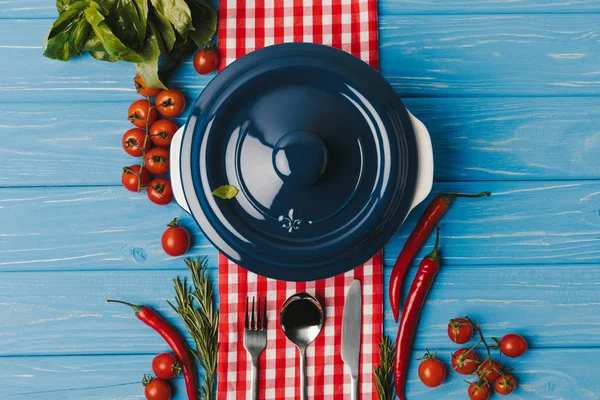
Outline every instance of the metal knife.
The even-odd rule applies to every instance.
[[[352,387],[351,400],[358,400],[359,388],[359,364],[362,326],[362,303],[361,282],[358,280],[354,280],[351,285],[346,297],[343,314],[342,329],[342,358],[351,373],[352,383]]]

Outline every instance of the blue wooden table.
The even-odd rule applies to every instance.
[[[520,0],[505,2],[490,0],[380,0],[381,70],[413,113],[425,122],[432,134],[436,163],[434,191],[493,191],[491,199],[457,202],[441,223],[443,267],[422,316],[417,335],[415,356],[420,356],[424,348],[437,349],[446,363],[453,348],[444,331],[448,319],[466,313],[479,322],[490,336],[517,331],[528,338],[532,349],[521,359],[511,361],[521,384],[513,399],[600,399],[600,128],[600,0]],[[52,0],[9,0],[0,2],[0,156],[0,399],[143,399],[140,380],[155,353],[168,349],[158,336],[138,321],[128,309],[104,304],[107,297],[151,304],[181,326],[164,301],[173,297],[171,278],[187,274],[182,260],[166,256],[160,248],[160,232],[173,217],[180,216],[196,238],[191,255],[209,255],[214,269],[216,253],[178,206],[156,207],[143,196],[127,192],[120,186],[120,167],[133,162],[120,148],[121,134],[130,127],[126,119],[127,105],[137,97],[132,88],[132,65],[101,63],[86,57],[64,64],[43,58],[41,42],[56,13]],[[466,384],[454,373],[440,389],[428,390],[418,381],[413,363],[408,386],[410,399],[466,399]],[[212,77],[198,77],[188,61],[177,70],[169,83],[194,99]],[[419,207],[385,250],[386,274],[421,211]],[[396,329],[388,310],[385,331],[393,336]],[[180,381],[176,399],[183,399]],[[431,250],[430,241],[420,256]]]

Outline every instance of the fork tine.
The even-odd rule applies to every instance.
[[[253,296],[252,308],[251,321],[251,329],[254,330],[256,329],[255,320],[255,297]]]
[[[260,298],[259,296],[257,299],[257,329],[261,330],[262,328],[261,308],[261,303]]]
[[[266,329],[267,327],[267,300],[265,297],[264,303],[263,320],[263,329]]]
[[[246,307],[245,320],[245,328],[248,329],[249,327],[249,318],[248,309],[249,297],[247,297]]]

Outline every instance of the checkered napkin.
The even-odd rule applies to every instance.
[[[299,397],[299,358],[295,346],[287,340],[279,325],[279,308],[290,295],[299,292],[308,292],[321,301],[325,309],[325,321],[323,330],[317,339],[307,348],[307,393],[310,399],[347,399],[351,394],[350,378],[341,359],[341,333],[343,309],[346,293],[353,279],[362,281],[363,305],[362,337],[360,370],[360,391],[362,399],[377,399],[372,377],[373,366],[379,361],[377,345],[382,333],[383,317],[383,277],[382,254],[380,253],[370,261],[345,274],[324,280],[308,282],[287,282],[268,279],[249,272],[239,267],[220,254],[219,263],[220,323],[219,327],[218,400],[241,400],[250,398],[251,361],[243,346],[243,331],[247,296],[267,297],[268,318],[268,336],[267,347],[260,358],[259,399],[294,400]],[[219,0],[219,51],[221,58],[220,70],[238,58],[256,49],[284,42],[310,42],[329,45],[351,53],[374,67],[378,68],[377,0]]]

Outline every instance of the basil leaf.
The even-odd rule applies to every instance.
[[[152,88],[162,88],[167,89],[158,76],[159,67],[158,65],[161,52],[159,46],[158,39],[156,33],[156,29],[153,23],[149,22],[148,25],[147,35],[144,48],[142,49],[141,54],[144,59],[144,61],[136,63],[136,68],[137,72],[148,86]]]
[[[194,29],[192,22],[192,15],[189,5],[183,0],[150,0],[153,6],[157,17],[165,21],[169,21],[181,35],[185,36],[189,31]]]
[[[204,47],[212,38],[216,32],[217,24],[217,13],[210,5],[203,0],[188,0],[192,13],[192,17],[194,26],[194,30],[188,33],[189,37],[195,42],[198,47]]]
[[[154,18],[150,18],[155,22],[159,35],[163,42],[167,51],[170,52],[173,48],[175,44],[176,40],[176,33],[170,21],[159,15],[155,9],[154,12]]]
[[[98,60],[110,62],[116,62],[120,60],[104,51],[90,51],[89,54],[94,58]]]
[[[222,199],[228,200],[233,198],[236,197],[239,192],[239,191],[235,186],[229,185],[224,185],[219,187],[212,192],[213,195]]]
[[[59,14],[66,10],[67,10],[75,3],[77,3],[77,0],[56,0],[56,7]]]
[[[148,0],[110,0],[104,3],[107,9],[107,13],[102,13],[105,17],[106,23],[117,38],[128,47],[134,50],[138,50],[143,47],[146,36],[146,32],[148,12]]]
[[[104,15],[100,13],[98,4],[94,1],[90,1],[90,6],[85,11],[86,20],[90,23],[95,34],[101,42],[104,48],[108,54],[121,60],[136,63],[144,61],[144,58],[135,51],[128,47],[114,34],[106,23]]]
[[[48,58],[61,60],[65,61],[70,59],[71,56],[78,56],[80,55],[89,34],[90,28],[82,11],[85,6],[86,1],[80,1],[77,5],[70,9],[63,12],[55,22],[49,31],[44,44],[45,49],[44,54]]]

